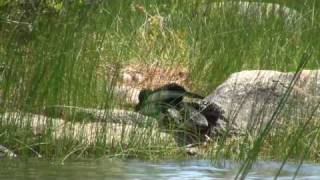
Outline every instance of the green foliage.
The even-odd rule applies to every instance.
[[[0,86],[4,96],[4,102],[1,106],[1,111],[22,111],[45,114],[56,117],[65,113],[47,107],[58,105],[65,105],[98,108],[106,108],[121,107],[121,103],[113,96],[113,89],[119,79],[119,72],[122,66],[132,62],[136,63],[157,64],[168,66],[182,65],[188,67],[194,91],[199,91],[204,94],[209,93],[234,72],[246,69],[271,69],[285,71],[294,71],[299,68],[301,58],[308,48],[314,51],[304,68],[311,69],[319,69],[320,28],[318,23],[320,19],[319,4],[316,0],[308,1],[266,1],[280,3],[296,10],[303,17],[290,24],[283,17],[274,15],[258,17],[234,13],[240,9],[236,6],[218,7],[212,1],[185,1],[181,0],[167,1],[124,1],[74,1],[26,1],[0,1],[0,62],[4,69]],[[43,154],[48,157],[69,157],[68,153],[86,156],[93,154],[98,156],[106,154],[151,159],[170,157],[181,154],[181,149],[177,147],[168,147],[160,142],[146,145],[143,138],[133,138],[131,145],[124,148],[123,144],[107,145],[102,142],[96,146],[84,147],[78,142],[67,139],[56,142],[49,133],[39,138],[34,138],[29,131],[14,133],[16,128],[0,125],[0,143],[25,154],[35,154],[27,147],[34,145]],[[208,156],[215,158],[229,158],[241,160],[248,159],[254,161],[258,155],[280,159],[303,157],[317,161],[319,145],[318,128],[305,132],[293,125],[272,134],[268,131],[260,136],[263,140],[259,141],[249,136],[230,141],[223,138],[211,144]],[[302,140],[293,135],[297,132],[301,134]],[[80,117],[69,115],[72,120]],[[288,147],[279,145],[287,143]],[[309,146],[311,151],[305,151]],[[254,156],[250,156],[254,149]]]

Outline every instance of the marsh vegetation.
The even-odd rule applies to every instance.
[[[151,68],[158,67],[165,68],[184,67],[188,73],[186,80],[189,89],[203,95],[208,95],[232,73],[243,70],[262,69],[297,72],[303,69],[319,69],[320,63],[320,4],[316,0],[294,1],[268,1],[247,3],[243,5],[229,1],[169,1],[96,1],[20,1],[0,1],[0,16],[1,112],[19,112],[37,114],[49,117],[53,120],[60,118],[72,123],[87,123],[82,120],[91,118],[68,110],[62,110],[56,106],[65,106],[104,109],[120,109],[133,110],[133,105],[125,101],[114,92],[116,86],[122,82],[121,69],[133,64]],[[14,124],[24,119],[17,118],[9,123],[7,117],[2,114],[0,126],[0,144],[23,157],[38,156],[64,160],[70,158],[107,156],[112,157],[135,158],[152,160],[188,158],[183,148],[165,141],[154,139],[147,141],[148,133],[132,133],[129,140],[108,143],[104,140],[113,133],[107,128],[97,131],[95,137],[100,138],[93,144],[86,144],[81,141],[66,137],[57,139],[52,135],[49,124],[45,133],[35,136],[30,127],[19,128]],[[241,172],[245,175],[257,158],[274,159],[285,162],[289,159],[300,162],[307,160],[319,162],[319,118],[309,115],[298,124],[288,119],[279,127],[273,127],[272,118],[266,129],[262,129],[258,135],[246,134],[240,137],[229,138],[225,137],[218,138],[206,145],[200,157],[214,160],[227,159],[246,162]],[[282,103],[287,103],[284,95]],[[280,103],[278,110],[282,107]]]

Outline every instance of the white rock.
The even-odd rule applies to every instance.
[[[244,71],[232,74],[230,76],[226,81],[216,88],[216,89],[212,94],[205,98],[206,101],[217,103],[225,111],[225,115],[239,128],[242,129],[251,128],[258,125],[264,125],[272,116],[287,91],[290,83],[293,79],[294,75],[292,72],[286,73],[268,70],[254,70],[250,71]],[[320,100],[320,70],[303,70],[293,86],[292,90],[284,107],[281,111],[280,116],[276,119],[302,119],[311,115],[311,111]],[[320,117],[320,112],[315,115]]]

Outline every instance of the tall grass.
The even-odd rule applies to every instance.
[[[316,1],[280,1],[278,2],[296,10],[302,17],[290,25],[280,16],[249,17],[249,15],[236,13],[239,9],[238,5],[218,6],[210,1],[144,1],[105,1],[98,3],[87,4],[83,2],[55,1],[42,2],[35,9],[17,1],[0,3],[0,61],[4,68],[1,86],[4,102],[1,106],[1,111],[18,111],[29,112],[64,118],[65,113],[49,107],[60,105],[100,108],[105,109],[122,107],[122,102],[114,96],[113,90],[116,84],[120,80],[119,73],[122,67],[129,63],[157,64],[165,67],[179,64],[188,67],[193,90],[206,94],[210,93],[233,72],[250,69],[271,69],[285,71],[294,71],[299,68],[301,58],[307,49],[313,49],[313,54],[303,68],[312,69],[319,68],[319,5]],[[0,143],[28,156],[32,153],[26,145],[36,147],[38,152],[48,157],[69,157],[69,154],[86,155],[93,154],[98,156],[106,154],[112,155],[123,154],[140,158],[171,157],[181,152],[178,147],[166,147],[166,144],[156,141],[146,145],[143,136],[136,136],[129,145],[117,144],[110,146],[102,141],[95,146],[84,147],[78,142],[67,139],[56,142],[50,134],[35,139],[29,131],[17,132],[14,126],[0,125]],[[219,149],[213,142],[210,155],[214,158],[230,158],[249,161],[247,168],[259,155],[281,159],[295,158],[299,156],[317,161],[318,130],[303,132],[301,128],[291,125],[273,135],[261,131],[261,141],[249,136],[235,140],[223,139],[217,142]],[[296,137],[291,138],[290,133],[299,132],[311,135],[303,136],[301,141]],[[108,135],[106,131],[101,131],[101,138]],[[293,145],[279,146],[285,142]],[[76,119],[71,115],[71,122]],[[308,146],[314,150],[307,151]],[[284,153],[289,151],[292,155]]]

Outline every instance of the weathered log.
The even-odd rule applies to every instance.
[[[12,151],[6,147],[2,145],[0,145],[0,158],[4,157],[13,158],[17,157],[17,155]]]
[[[127,143],[131,140],[135,138],[141,138],[146,142],[150,141],[155,141],[164,142],[168,144],[175,143],[174,138],[170,134],[162,132],[158,129],[156,124],[150,124],[146,127],[138,126],[132,123],[115,123],[107,120],[103,122],[92,122],[86,123],[65,121],[65,120],[57,118],[52,118],[40,115],[32,114],[28,113],[14,112],[8,112],[0,115],[1,119],[2,125],[14,125],[20,128],[30,128],[34,135],[39,135],[50,132],[55,139],[67,138],[87,144],[92,144],[93,145],[98,142],[103,140],[107,144],[120,142]],[[118,112],[114,114],[113,118],[116,117],[120,118],[118,122],[123,121],[124,118],[127,117],[127,112],[122,114]],[[141,115],[136,116],[142,118],[148,118]]]

